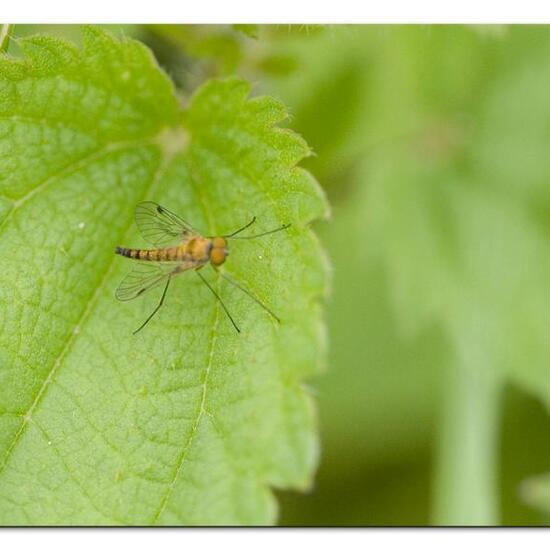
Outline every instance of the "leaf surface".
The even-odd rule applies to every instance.
[[[326,214],[326,201],[312,177],[295,165],[310,152],[302,138],[275,125],[287,116],[283,105],[267,97],[248,98],[251,87],[241,80],[210,81],[196,93],[187,109],[181,111],[173,87],[144,46],[132,40],[115,38],[94,28],[85,29],[83,49],[46,36],[20,40],[25,58],[0,57],[0,262],[2,266],[0,345],[0,522],[4,524],[245,524],[274,522],[276,507],[269,487],[305,488],[310,484],[317,457],[314,411],[302,381],[319,369],[324,345],[319,299],[326,287],[326,260],[307,223]],[[145,199],[162,203],[208,235],[230,233],[256,215],[256,233],[291,221],[292,228],[259,240],[233,241],[224,270],[249,288],[281,318],[280,326],[244,294],[226,285],[208,266],[203,271],[242,328],[238,335],[213,297],[192,271],[174,279],[165,305],[141,334],[131,335],[158,303],[160,289],[129,303],[116,302],[113,291],[131,267],[131,261],[113,254],[115,245],[145,247],[132,220],[135,204]]]

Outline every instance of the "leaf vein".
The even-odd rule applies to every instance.
[[[72,174],[101,158],[115,151],[133,147],[143,144],[150,143],[150,140],[135,141],[111,143],[106,146],[95,150],[84,156],[70,163],[40,182],[31,190],[26,194],[14,201],[13,205],[8,213],[0,224],[0,233],[7,223],[13,216],[16,211],[33,197],[50,186],[54,182],[58,179]]]
[[[0,476],[6,467],[15,447],[25,431],[29,421],[32,415],[62,362],[80,332],[80,328],[90,314],[113,268],[116,257],[114,253],[104,274],[82,313],[76,323],[73,329],[69,333],[57,358],[44,381],[38,391],[31,405],[23,418],[23,422],[14,437],[12,442],[5,452],[2,463],[0,466]],[[149,194],[159,180],[166,166],[166,159],[161,159],[157,170],[152,179],[151,184],[147,189],[145,195]],[[129,222],[126,233],[133,222],[133,216]]]
[[[206,411],[205,407],[207,386],[211,367],[213,361],[215,344],[217,339],[217,332],[219,321],[219,313],[220,309],[219,302],[216,300],[214,307],[215,315],[210,335],[210,343],[207,366],[202,383],[202,394],[198,412],[190,434],[178,458],[174,475],[165,493],[162,498],[158,509],[153,517],[152,524],[156,524],[160,516],[164,510],[173,491],[176,483],[184,464],[190,448],[196,436],[201,418]],[[211,220],[208,214],[208,206],[202,195],[200,186],[194,186],[198,191],[202,206],[205,212],[207,220]],[[218,277],[218,287],[217,291],[219,292],[220,280]],[[191,173],[191,181],[194,183],[193,175]]]

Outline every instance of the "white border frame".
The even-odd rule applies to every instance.
[[[242,23],[446,23],[541,23],[550,22],[550,3],[543,0],[500,1],[494,0],[385,0],[381,2],[362,0],[341,0],[330,2],[323,0],[298,1],[294,0],[278,0],[274,2],[263,2],[256,0],[156,0],[147,2],[136,0],[96,0],[86,3],[73,0],[4,0],[0,16],[2,22],[27,23]]]

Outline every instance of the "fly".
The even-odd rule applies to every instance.
[[[164,303],[170,282],[177,275],[193,269],[218,301],[238,333],[240,330],[221,298],[199,270],[209,263],[219,273],[221,277],[246,294],[280,323],[279,318],[250,291],[217,269],[225,262],[229,254],[228,239],[252,239],[265,236],[288,228],[292,224],[285,224],[278,228],[255,235],[236,236],[248,228],[256,221],[255,217],[244,226],[228,235],[209,237],[203,236],[188,223],[166,208],[154,202],[148,201],[137,204],[135,212],[136,223],[144,239],[156,247],[152,249],[135,249],[116,247],[115,253],[136,261],[136,266],[121,282],[115,293],[116,298],[122,301],[129,301],[158,286],[165,285],[160,301],[153,311],[133,334],[139,333],[153,317]]]

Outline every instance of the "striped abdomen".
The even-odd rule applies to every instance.
[[[155,261],[159,262],[166,261],[183,261],[188,259],[188,256],[185,245],[181,246],[155,249],[132,249],[120,247],[116,247],[115,253],[129,258],[144,261]]]

